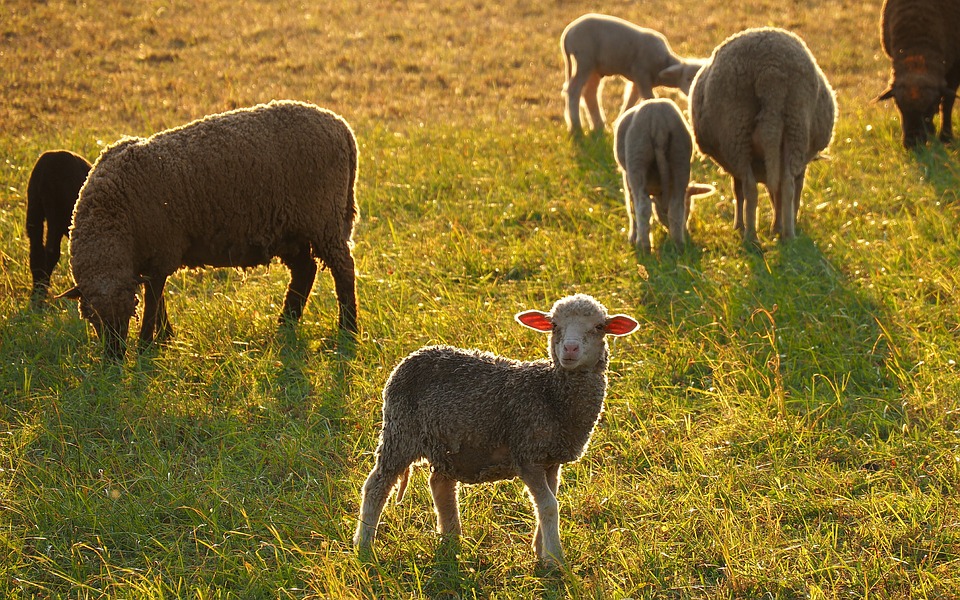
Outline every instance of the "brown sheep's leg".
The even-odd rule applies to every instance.
[[[942,102],[941,109],[941,132],[939,138],[943,143],[947,143],[951,142],[953,138],[952,133],[952,111],[956,99],[957,89],[955,86],[952,90],[948,89]]]
[[[288,286],[280,319],[280,323],[295,322],[301,318],[304,307],[313,285],[317,270],[317,264],[311,254],[310,245],[306,243],[297,253],[281,255],[281,260],[291,271],[291,280]]]
[[[459,536],[461,532],[461,524],[457,497],[458,489],[458,482],[437,472],[433,472],[430,477],[430,486],[437,517],[437,529],[440,534],[446,536]]]
[[[357,316],[357,308],[355,274],[355,262],[348,246],[345,242],[331,253],[321,256],[321,258],[330,269],[334,280],[339,309],[339,316],[338,323],[340,329],[352,333],[358,333]]]
[[[559,505],[549,482],[546,470],[541,466],[529,465],[518,470],[520,477],[527,487],[535,507],[537,523],[532,546],[537,553],[539,559],[547,566],[555,566],[563,564],[564,560],[559,535]]]
[[[596,73],[591,73],[584,86],[582,98],[588,112],[592,131],[596,133],[603,130],[604,126],[603,112],[600,106],[600,88],[601,76]]]
[[[157,329],[158,317],[162,311],[161,325],[165,323],[169,330],[169,324],[166,314],[165,304],[163,298],[163,291],[165,284],[166,276],[148,276],[144,282],[144,310],[139,337],[138,352],[142,352],[153,342],[155,330]]]

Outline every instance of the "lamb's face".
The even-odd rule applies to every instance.
[[[554,315],[551,320],[553,324],[550,341],[551,356],[555,364],[568,371],[590,369],[596,366],[600,360],[606,353],[606,317],[598,312],[591,315]]]
[[[541,331],[550,333],[549,350],[554,364],[567,371],[584,371],[606,366],[606,335],[620,336],[633,332],[639,324],[627,315],[608,316],[605,308],[592,297],[580,294],[560,299],[549,313],[532,310],[519,313],[515,318],[523,325]]]

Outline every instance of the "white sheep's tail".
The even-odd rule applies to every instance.
[[[757,118],[757,124],[754,133],[755,140],[764,151],[764,164],[766,172],[766,183],[768,190],[780,192],[784,174],[784,146],[785,142],[783,114],[781,110],[766,110],[762,109]]]
[[[668,134],[666,140],[666,144],[656,144],[655,149],[655,160],[661,184],[661,197],[664,199],[669,199],[674,191],[672,188],[672,180],[669,163],[667,158],[666,147],[672,140],[673,136]],[[663,224],[669,226],[668,222]]]
[[[399,503],[401,502],[408,484],[409,478],[411,474],[413,469],[413,465],[412,464],[404,470],[399,481],[399,483],[395,499],[395,503]]]

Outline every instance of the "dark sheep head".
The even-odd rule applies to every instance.
[[[933,136],[935,132],[933,120],[947,91],[947,84],[945,78],[934,74],[927,69],[925,59],[921,56],[912,56],[894,64],[894,76],[889,88],[878,97],[877,101],[893,99],[901,115],[902,139],[904,147],[913,148],[925,143],[928,136]]]
[[[137,301],[136,294],[139,282],[131,281],[129,285],[119,285],[104,289],[82,291],[80,286],[76,286],[56,297],[79,300],[80,315],[90,322],[104,345],[104,356],[113,361],[121,361],[126,351],[126,340],[129,328],[129,322],[134,314]]]

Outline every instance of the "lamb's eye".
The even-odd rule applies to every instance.
[[[604,332],[605,330],[605,324],[601,323],[596,326],[595,329],[598,332]]]

